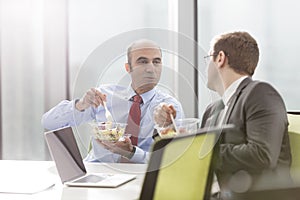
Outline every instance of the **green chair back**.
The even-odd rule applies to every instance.
[[[211,187],[213,180],[213,154],[217,152],[215,146],[217,135],[222,131],[229,130],[233,128],[232,124],[226,127],[224,126],[220,128],[210,129],[199,129],[197,134],[187,135],[180,137],[166,139],[162,139],[154,143],[146,175],[144,181],[140,197],[141,200],[164,200],[168,199],[177,200],[187,199],[192,200],[203,200],[210,199],[211,191]]]
[[[290,139],[291,150],[292,156],[291,175],[295,183],[300,183],[300,112],[288,112],[288,116],[289,124],[288,130]]]

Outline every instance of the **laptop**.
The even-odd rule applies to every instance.
[[[51,131],[45,132],[45,138],[49,148],[52,158],[55,162],[57,170],[63,184],[70,186],[98,187],[105,187],[114,188],[119,186],[136,178],[136,175],[124,174],[118,174],[96,173],[92,174],[87,172],[85,167],[75,138],[71,126]]]
[[[172,138],[158,140],[153,146],[151,155],[140,195],[140,199],[147,200],[158,199],[198,199],[202,200],[211,198],[211,188],[213,181],[213,172],[214,170],[213,161],[218,150],[218,145],[215,145],[218,141],[221,132],[228,131],[234,128],[234,125],[224,125],[221,127],[214,127],[199,129],[196,134],[185,135]]]

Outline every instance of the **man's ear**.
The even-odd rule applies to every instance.
[[[222,67],[225,65],[226,57],[226,56],[224,51],[219,51],[219,52],[216,59],[218,66],[219,67],[221,68]]]
[[[132,72],[131,71],[131,67],[129,63],[125,63],[125,68],[128,73]]]

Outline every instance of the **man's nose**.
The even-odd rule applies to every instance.
[[[154,71],[155,66],[154,65],[153,63],[148,63],[146,66],[146,72],[151,73],[155,72]]]

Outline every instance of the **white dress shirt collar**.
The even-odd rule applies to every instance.
[[[144,93],[140,95],[142,97],[143,103],[144,104],[151,100],[155,94],[156,92],[156,87],[155,87],[149,91]],[[129,87],[127,89],[127,99],[130,100],[134,95],[135,97],[136,93],[131,86],[130,84]]]
[[[241,77],[232,83],[225,91],[222,97],[223,102],[225,106],[229,106],[230,102],[230,101],[232,97],[236,91],[238,87],[243,80],[249,76],[243,76]]]

